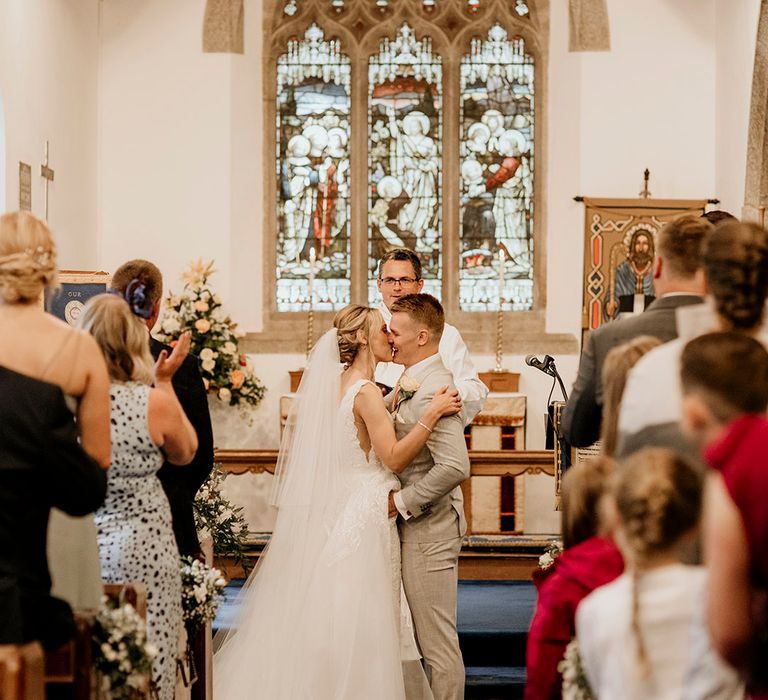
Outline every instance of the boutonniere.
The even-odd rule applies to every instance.
[[[416,392],[420,388],[420,384],[410,376],[403,374],[398,382],[399,390],[400,388],[399,396],[401,400],[407,400],[413,397]]]

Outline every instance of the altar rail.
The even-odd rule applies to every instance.
[[[495,451],[485,451],[469,450],[469,455],[471,468],[470,477],[501,477],[510,476],[515,477],[527,474],[540,474],[555,475],[554,454],[552,450],[529,451],[523,450]],[[225,472],[234,474],[255,473],[275,473],[278,450],[254,450],[216,449],[215,460]],[[462,484],[464,495],[465,513],[468,525],[468,534],[472,534],[472,517],[471,478]]]
[[[555,471],[553,450],[528,451],[524,450],[496,451],[483,451],[469,450],[471,469],[471,476],[519,476],[525,474],[546,474],[554,476]],[[235,474],[254,473],[274,473],[276,466],[278,450],[216,449],[214,459],[221,467],[223,471]]]

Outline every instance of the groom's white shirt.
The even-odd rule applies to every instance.
[[[466,346],[458,330],[453,326],[446,323],[439,345],[439,354],[444,365],[452,373],[456,387],[462,399],[465,417],[465,425],[469,424],[483,407],[489,391],[479,378]],[[386,386],[395,387],[404,370],[403,365],[391,362],[377,364],[374,380]],[[388,327],[392,314],[382,300],[378,307]]]

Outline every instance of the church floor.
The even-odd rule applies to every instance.
[[[467,673],[466,700],[513,700],[521,697],[525,682],[525,653],[527,634],[536,601],[536,590],[532,583],[525,581],[463,581],[459,581],[458,611],[459,637]],[[235,599],[243,579],[233,579],[227,587],[225,600],[214,623],[214,630],[230,627],[236,619]]]

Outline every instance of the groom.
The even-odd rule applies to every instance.
[[[466,527],[460,484],[470,476],[470,466],[464,435],[464,415],[459,414],[442,418],[434,428],[425,448],[400,475],[402,490],[390,493],[390,517],[399,516],[398,523],[402,547],[402,573],[405,592],[411,609],[418,643],[430,674],[430,683],[434,700],[458,700],[464,697],[464,669],[456,626],[458,557]],[[419,418],[438,389],[446,385],[453,387],[453,375],[443,364],[439,352],[439,345],[444,326],[444,313],[439,301],[429,294],[411,294],[399,298],[391,306],[390,338],[395,362],[405,365],[405,371],[392,395],[397,437],[401,439],[417,426]]]

